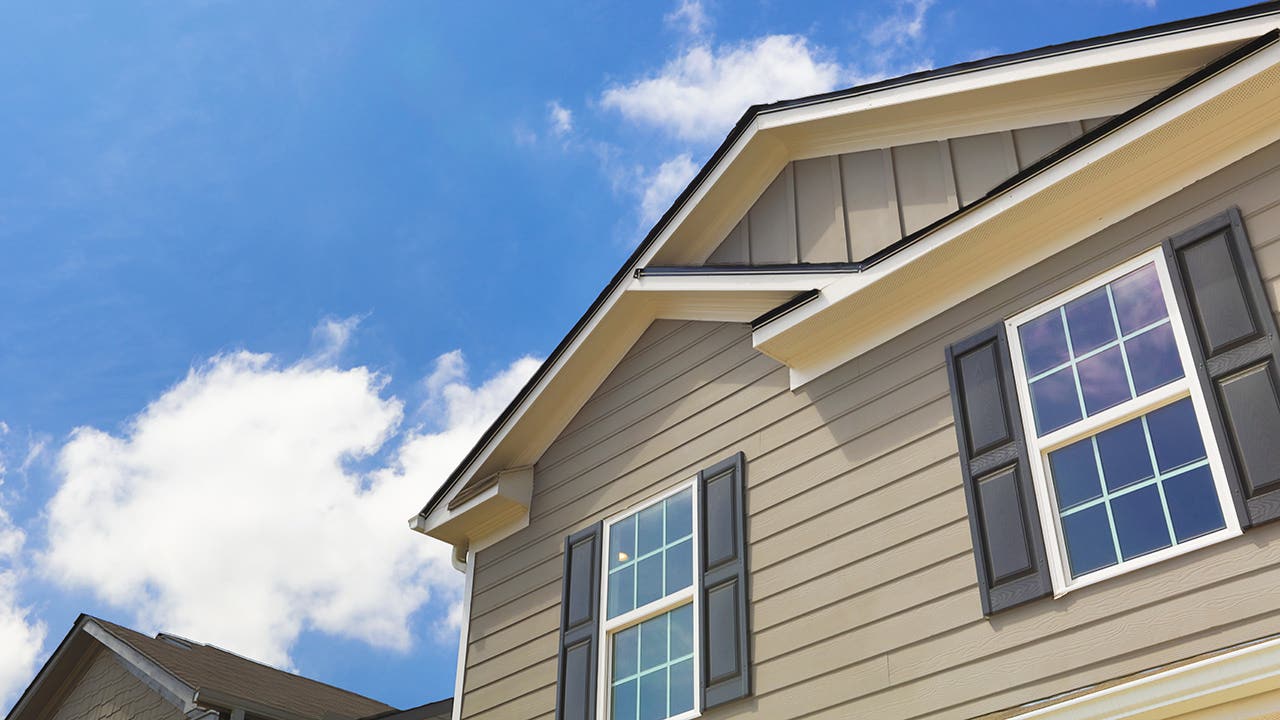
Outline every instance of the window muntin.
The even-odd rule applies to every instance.
[[[681,720],[697,716],[697,599],[693,584],[697,541],[694,486],[691,482],[605,523],[605,565],[603,633],[606,649],[601,654],[600,717],[618,720]]]
[[[1007,321],[1019,401],[1022,407],[1037,496],[1056,594],[1229,537],[1240,533],[1198,383],[1188,380],[1194,376],[1183,324],[1176,310],[1166,268],[1158,249]]]

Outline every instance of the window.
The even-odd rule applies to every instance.
[[[1162,253],[1157,249],[1007,321],[1007,332],[1018,399],[1053,587],[1057,594],[1239,534],[1240,529],[1187,338]]]
[[[690,483],[604,524],[604,590],[601,635],[604,639],[600,675],[602,716],[616,720],[658,720],[695,717],[698,713],[698,637],[695,584],[696,514],[694,485]]]

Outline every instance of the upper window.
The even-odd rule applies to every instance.
[[[1191,355],[1162,254],[1157,249],[1006,322],[1019,400],[1055,590],[1062,592],[1240,533],[1199,383],[1195,381]]]
[[[601,653],[601,715],[614,720],[660,720],[697,716],[697,600],[694,586],[696,535],[694,490],[692,483],[651,501],[644,506],[605,523],[604,589],[602,631],[605,652]]]

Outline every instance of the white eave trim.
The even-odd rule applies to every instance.
[[[1094,692],[1072,698],[1014,716],[1011,720],[1102,720],[1106,719],[1151,720],[1169,718],[1280,689],[1280,638],[1274,638],[1181,666],[1158,672]]]
[[[690,274],[655,276],[642,275],[633,281],[630,290],[641,293],[667,292],[694,293],[738,292],[747,291],[763,292],[782,291],[797,293],[823,288],[838,280],[849,277],[850,273],[785,273],[743,272],[730,274]]]
[[[166,669],[132,646],[122,640],[91,618],[86,618],[82,630],[119,657],[130,666],[141,679],[160,695],[186,713],[198,710],[196,694],[197,690],[180,680]]]

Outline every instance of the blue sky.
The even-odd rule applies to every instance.
[[[460,576],[448,566],[445,549],[409,532],[404,523],[582,311],[748,104],[832,89],[870,79],[1221,10],[1235,3],[1101,0],[1017,3],[941,0],[859,2],[666,0],[657,3],[167,2],[12,4],[0,26],[0,465],[0,710],[6,709],[82,610],[140,628],[190,635],[404,707],[452,694]]]

